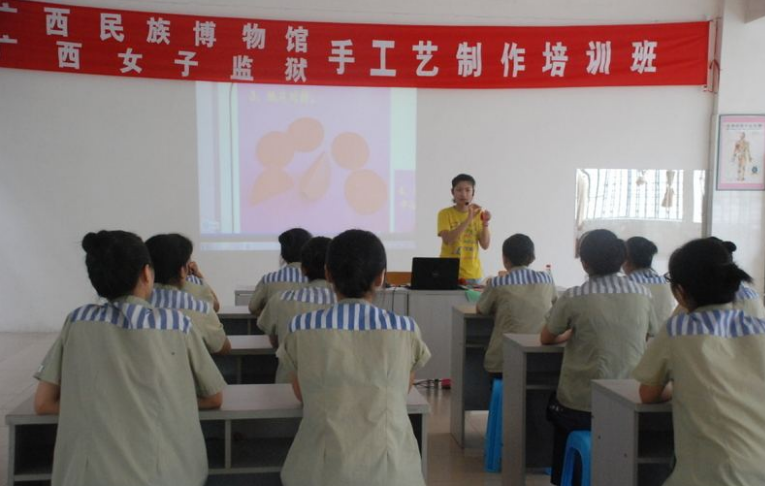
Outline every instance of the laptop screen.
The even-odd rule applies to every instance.
[[[456,258],[437,258],[415,257],[412,261],[412,273],[411,288],[414,290],[454,290],[460,288],[458,283],[459,271],[459,264],[460,260]]]

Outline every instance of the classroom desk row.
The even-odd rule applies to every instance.
[[[262,335],[233,335],[229,337],[231,345],[231,352],[225,356],[213,355],[214,360],[224,378],[228,384],[269,384],[274,383],[278,361],[276,357],[276,350],[271,346],[268,336]]]
[[[673,452],[671,404],[641,404],[638,393],[638,383],[633,380],[594,380],[592,387],[592,486],[659,486],[669,476]],[[526,472],[540,472],[551,464],[553,428],[546,418],[546,406],[557,385],[565,345],[542,346],[536,334],[506,334],[503,338],[503,434],[502,485],[507,486],[524,486]],[[466,411],[487,409],[490,393],[489,377],[483,368],[483,358],[493,324],[493,318],[476,314],[474,306],[460,306],[453,309],[452,387],[450,427],[452,435],[460,445],[464,446],[464,424]]]
[[[220,409],[200,411],[199,415],[206,443],[210,473],[207,485],[268,484],[280,484],[278,476],[302,417],[302,406],[293,393],[291,385],[230,385],[223,390],[223,404]],[[6,415],[9,436],[8,449],[8,486],[50,484],[53,453],[58,416],[39,416],[33,412],[33,396],[28,400]],[[416,389],[412,389],[407,399],[407,409],[421,453],[423,474],[427,474],[427,433],[429,404]]]

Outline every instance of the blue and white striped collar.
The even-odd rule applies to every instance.
[[[506,275],[495,277],[488,283],[493,287],[509,285],[521,285],[544,284],[552,284],[553,282],[552,276],[547,272],[541,272],[532,270],[525,266],[512,268]]]
[[[634,270],[631,274],[627,275],[627,278],[635,282],[643,284],[668,284],[668,282],[663,276],[659,275],[656,271],[651,268],[643,268],[645,269]]]
[[[169,309],[155,309],[143,299],[129,296],[99,305],[91,304],[80,307],[71,312],[67,318],[71,322],[86,321],[108,323],[127,330],[142,330],[146,329],[161,330],[173,330],[180,331],[186,334],[191,330],[191,320],[178,311]]]
[[[748,300],[759,299],[759,295],[757,291],[750,287],[742,283],[737,291],[735,295],[735,300],[739,301]]]
[[[207,302],[197,299],[189,293],[168,285],[159,284],[155,284],[150,300],[150,304],[156,308],[160,308],[184,310],[189,310],[205,314],[210,312],[211,307]]]
[[[344,299],[332,307],[296,316],[292,320],[290,324],[290,332],[297,332],[307,330],[335,330],[358,331],[391,330],[414,332],[416,328],[416,324],[412,318],[407,316],[401,316],[375,306],[363,299]]]
[[[187,282],[201,286],[205,285],[204,284],[203,280],[200,278],[194,275],[189,274],[186,278]]]
[[[337,301],[334,291],[330,288],[325,286],[309,286],[295,290],[289,290],[282,293],[280,297],[282,301],[290,301],[316,304],[323,305],[334,305]]]
[[[571,288],[566,291],[564,295],[571,297],[576,297],[595,294],[637,294],[644,295],[650,298],[650,291],[645,287],[639,284],[617,274],[609,274],[611,275],[592,277],[580,286]]]
[[[262,281],[264,283],[274,283],[278,282],[297,283],[308,283],[308,279],[303,275],[300,262],[294,262],[274,272],[269,273],[263,276]]]
[[[667,330],[670,337],[704,335],[726,338],[734,338],[754,335],[765,334],[765,320],[761,320],[748,315],[744,311],[733,309],[730,304],[722,306],[708,306],[699,308],[689,313],[678,314],[667,321]]]

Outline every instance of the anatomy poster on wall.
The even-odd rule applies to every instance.
[[[765,115],[721,115],[719,128],[717,182],[717,190],[765,190]]]

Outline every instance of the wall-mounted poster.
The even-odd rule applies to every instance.
[[[720,115],[717,167],[717,190],[765,190],[765,115]]]

